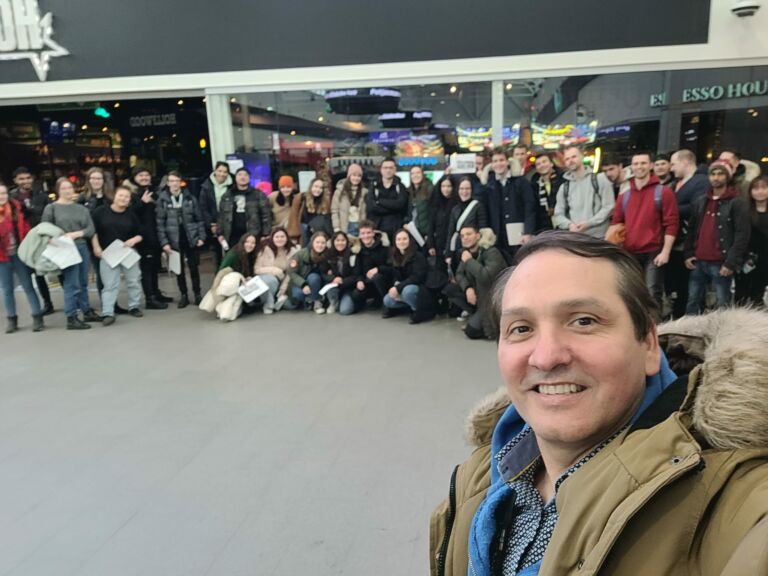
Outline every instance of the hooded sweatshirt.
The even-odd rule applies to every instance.
[[[594,175],[587,171],[580,177],[570,171],[564,174],[565,181],[558,190],[554,214],[555,222],[558,228],[568,230],[571,224],[587,223],[587,228],[582,232],[596,238],[604,238],[609,224],[614,204],[614,195],[612,185],[608,179],[602,174]],[[597,183],[597,191],[593,184]]]

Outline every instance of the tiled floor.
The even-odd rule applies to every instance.
[[[454,319],[409,327],[404,318],[384,320],[372,313],[351,317],[319,317],[312,313],[282,312],[271,317],[255,315],[225,326],[194,308],[149,313],[142,319],[119,317],[116,325],[83,333],[65,332],[62,312],[47,318],[48,330],[31,334],[22,294],[17,294],[24,330],[0,340],[0,576],[332,575],[415,575],[427,573],[428,513],[446,495],[451,467],[470,453],[462,438],[463,418],[474,402],[500,384],[492,343],[466,341]]]

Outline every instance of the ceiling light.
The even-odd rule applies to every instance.
[[[436,92],[431,92],[430,95],[431,97],[435,97],[436,96]]]
[[[291,136],[295,136],[296,135],[296,131],[295,130],[291,130],[290,133]]]
[[[506,90],[511,90],[513,86],[514,85],[510,82],[506,84]]]
[[[120,108],[120,102],[115,102],[113,106],[115,108]]]
[[[456,85],[452,85],[449,90],[449,92],[453,94],[456,93],[457,89],[457,87]]]
[[[322,115],[318,117],[318,122],[324,122],[324,115],[323,117]]]
[[[179,99],[177,102],[178,105],[181,106],[184,104],[184,100],[183,99]]]
[[[83,124],[81,127],[81,130],[86,130],[88,129],[88,125],[87,124]]]
[[[230,100],[231,103],[236,103],[237,101],[238,100],[234,97],[231,97]]]

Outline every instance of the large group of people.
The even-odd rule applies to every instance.
[[[658,309],[674,318],[703,311],[711,284],[716,308],[728,306],[735,302],[761,306],[768,281],[768,179],[735,152],[726,149],[708,166],[699,165],[692,151],[681,149],[670,155],[635,152],[627,162],[608,156],[597,173],[578,146],[569,146],[556,155],[543,151],[533,159],[527,147],[520,145],[509,155],[503,147],[478,156],[474,174],[445,174],[433,184],[419,166],[411,168],[408,186],[397,175],[396,161],[388,157],[367,182],[363,168],[353,163],[335,186],[323,177],[313,178],[306,191],[299,191],[292,175],[282,175],[270,197],[252,185],[250,172],[242,167],[231,175],[228,164],[219,161],[196,196],[185,187],[182,175],[174,171],[164,175],[162,188],[153,187],[153,176],[146,168],[135,168],[131,180],[112,189],[102,169],[91,168],[79,193],[69,179],[60,178],[49,196],[26,167],[15,170],[13,189],[0,183],[0,279],[9,333],[17,329],[14,274],[24,290],[32,312],[34,330],[43,330],[43,316],[54,312],[45,273],[60,273],[68,329],[88,329],[93,321],[113,325],[118,313],[142,317],[141,294],[145,309],[164,310],[174,299],[160,292],[158,279],[165,254],[169,268],[176,258],[179,309],[193,304],[228,321],[259,310],[268,315],[283,309],[310,309],[317,313],[350,315],[367,308],[381,309],[384,319],[407,313],[412,324],[427,321],[442,313],[459,319],[468,338],[497,338],[498,330],[489,317],[489,296],[494,279],[513,261],[516,252],[536,235],[555,228],[619,243],[639,262]],[[63,270],[53,270],[41,255],[46,243],[62,234],[72,239],[83,261]],[[202,250],[212,249],[218,272],[205,298],[199,270]],[[138,255],[116,263],[101,256],[115,242]],[[89,271],[92,264],[101,301],[100,310],[93,309],[88,298]],[[243,298],[239,288],[256,282],[262,287],[257,298]],[[127,308],[117,304],[121,278],[125,281]]]

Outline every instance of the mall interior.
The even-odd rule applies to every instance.
[[[355,162],[373,179],[383,159],[392,157],[406,186],[415,165],[436,183],[457,156],[526,144],[530,170],[539,154],[550,153],[560,163],[565,146],[580,145],[596,173],[608,154],[628,163],[634,152],[670,153],[685,148],[707,165],[726,148],[768,170],[768,3],[731,0],[626,0],[540,3],[494,0],[481,4],[396,1],[363,8],[350,0],[254,4],[242,0],[196,5],[178,2],[89,3],[58,0],[0,0],[0,181],[12,184],[15,169],[24,165],[50,195],[62,176],[81,189],[89,168],[101,167],[112,184],[123,183],[137,167],[149,170],[155,183],[174,170],[196,196],[218,160],[249,169],[252,186],[270,195],[283,175],[292,175],[303,193],[316,175],[340,181]],[[503,385],[494,342],[468,342],[453,317],[413,326],[397,318],[383,322],[377,310],[346,317],[285,312],[222,323],[194,307],[146,312],[143,318],[120,317],[113,329],[66,332],[63,288],[51,282],[54,309],[41,335],[26,327],[0,341],[0,576],[339,574],[437,574],[430,552],[430,513],[448,495],[452,470],[473,452],[463,433],[467,414],[477,402]],[[212,284],[216,265],[210,252],[202,260],[204,289]],[[164,293],[178,298],[175,279],[163,270],[159,283]],[[22,290],[17,290],[19,318],[30,316]],[[98,302],[95,278],[91,278],[90,299]]]

